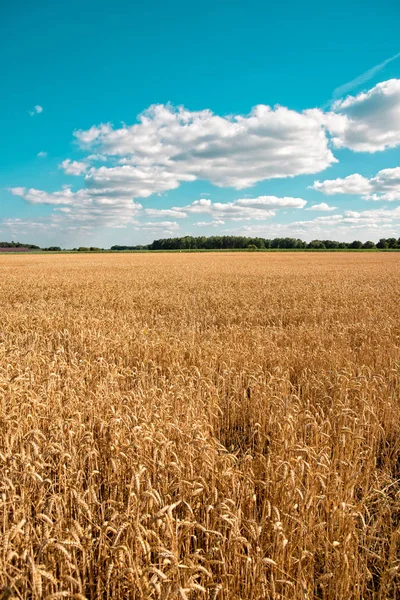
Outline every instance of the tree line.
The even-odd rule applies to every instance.
[[[197,250],[230,249],[321,249],[400,249],[400,239],[392,238],[381,238],[376,244],[371,241],[362,242],[357,240],[350,242],[340,242],[332,240],[314,240],[307,242],[297,238],[281,238],[267,239],[259,237],[231,236],[200,236],[196,237],[190,236],[183,237],[156,239],[151,244],[131,246],[123,245],[115,245],[110,248],[115,251],[134,250]]]
[[[0,242],[0,248],[28,248],[32,250],[40,249],[40,247],[36,245],[30,244],[25,244],[18,242],[10,241],[12,242]]]
[[[332,240],[314,240],[307,242],[300,239],[287,237],[270,239],[259,237],[233,236],[182,236],[184,237],[166,238],[158,239],[147,245],[115,245],[109,248],[113,251],[121,251],[144,250],[148,251],[157,250],[236,250],[244,249],[249,250],[280,249],[305,249],[328,250],[363,249],[367,250],[380,249],[400,249],[400,238],[382,238],[376,243],[369,241],[363,242],[356,240],[349,242],[340,242]],[[36,245],[13,242],[0,242],[0,248],[26,248],[32,250],[53,251],[63,251],[59,246],[40,247]],[[81,247],[68,250],[78,252],[102,252],[104,248],[94,247]]]

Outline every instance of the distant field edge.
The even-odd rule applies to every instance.
[[[79,251],[70,250],[52,251],[45,251],[37,250],[25,252],[18,251],[14,252],[10,251],[4,252],[0,252],[0,256],[13,255],[13,256],[34,255],[74,254],[78,255],[85,254],[140,254],[145,253],[149,254],[168,253],[227,253],[231,252],[254,253],[274,253],[278,252],[285,253],[291,252],[300,253],[369,253],[385,253],[400,252],[400,248],[393,248],[383,249],[379,248],[367,249],[356,249],[342,248],[338,249],[294,248],[267,248],[254,250],[250,250],[245,248],[231,248],[227,249],[192,249],[150,250],[117,250]]]

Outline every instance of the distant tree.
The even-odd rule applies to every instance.
[[[324,243],[320,240],[312,240],[308,245],[307,247],[311,249],[325,249],[326,247]]]
[[[89,250],[89,248],[87,247],[79,247],[78,250],[78,252],[88,252]]]
[[[115,251],[134,250],[189,250],[196,249],[205,250],[222,249],[226,250],[233,249],[249,249],[249,246],[254,246],[258,249],[270,248],[275,249],[326,249],[330,250],[337,249],[359,249],[386,248],[400,248],[400,239],[390,238],[388,240],[382,239],[376,245],[369,241],[364,244],[360,241],[356,240],[350,243],[340,242],[333,240],[313,240],[308,243],[300,239],[287,237],[283,238],[265,239],[260,237],[232,236],[225,235],[223,236],[199,236],[195,237],[191,236],[187,236],[172,238],[158,239],[147,245],[128,246],[124,245],[115,245],[110,248]],[[77,250],[82,251],[94,250],[90,248],[82,247]]]
[[[399,247],[397,242],[396,238],[387,238],[386,242],[387,242],[389,248],[394,249]]]
[[[335,249],[339,248],[339,242],[331,240],[323,240],[323,242],[326,248],[329,249]]]
[[[247,247],[248,250],[251,251],[257,251],[258,249],[258,247],[254,244],[249,244]]]
[[[377,248],[382,249],[387,249],[389,247],[387,242],[386,239],[383,238],[382,237],[376,245]]]
[[[376,247],[375,243],[371,241],[367,241],[362,245],[363,249],[375,249]]]
[[[61,251],[61,247],[57,246],[49,246],[51,247],[43,248],[43,251],[53,251],[53,252],[57,251]]]
[[[25,244],[18,242],[10,241],[12,242],[0,242],[0,248],[28,248],[33,250],[34,249],[40,249],[39,246],[32,244]]]

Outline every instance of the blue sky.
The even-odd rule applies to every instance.
[[[158,238],[182,235],[246,234],[269,237],[286,236],[348,240],[400,236],[400,61],[398,35],[400,8],[395,0],[381,2],[378,9],[359,1],[284,3],[208,1],[197,5],[174,1],[148,3],[85,1],[27,3],[16,0],[2,5],[0,24],[0,63],[1,71],[0,120],[3,142],[0,147],[0,239],[66,246],[86,245],[139,244]]]

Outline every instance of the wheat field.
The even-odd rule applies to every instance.
[[[400,598],[400,255],[380,253],[280,253],[164,254],[0,256],[1,327],[0,334],[0,598],[42,599],[271,600],[363,600]]]

